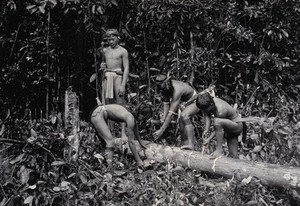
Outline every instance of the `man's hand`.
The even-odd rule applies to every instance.
[[[179,108],[182,112],[186,107],[187,103],[181,103],[183,104],[179,104]]]
[[[124,96],[125,94],[125,86],[122,86],[121,84],[119,91],[119,96]]]
[[[163,133],[161,129],[157,130],[157,131],[153,133],[153,136],[155,140],[159,139],[162,135]]]
[[[100,70],[105,70],[107,67],[106,63],[104,62],[102,62],[100,66]]]

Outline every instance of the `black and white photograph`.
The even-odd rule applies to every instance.
[[[0,0],[0,206],[300,206],[300,0],[57,0]]]

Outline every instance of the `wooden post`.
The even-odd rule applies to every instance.
[[[67,138],[68,145],[65,146],[64,153],[64,158],[68,161],[72,161],[77,160],[78,156],[78,151],[80,142],[79,139],[79,133],[78,135],[79,129],[79,99],[75,92],[74,92],[73,93],[71,89],[65,91],[65,115],[64,119],[65,127],[65,134]]]
[[[147,146],[146,150],[142,151],[137,141],[135,141],[136,146],[141,156],[161,162],[165,162],[170,161],[182,166],[201,171],[203,171],[224,176],[230,179],[234,175],[238,175],[242,178],[255,177],[261,180],[262,184],[283,187],[288,187],[298,189],[300,189],[300,168],[296,167],[289,167],[260,162],[248,161],[230,158],[222,156],[216,158],[212,158],[208,155],[202,155],[200,151],[182,150],[178,147],[165,146],[145,141],[144,142]],[[121,138],[117,138],[115,141],[115,146],[121,150],[128,146],[128,144],[123,145]]]

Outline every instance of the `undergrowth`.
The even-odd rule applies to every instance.
[[[24,119],[20,120],[6,119],[5,124],[5,129],[2,129],[2,140],[0,159],[2,166],[0,170],[1,177],[0,182],[0,206],[16,206],[20,205],[41,206],[54,206],[65,205],[69,206],[124,205],[153,205],[162,206],[193,205],[202,206],[219,205],[223,206],[236,205],[268,205],[291,206],[300,204],[300,191],[289,188],[279,188],[263,185],[259,179],[251,176],[243,179],[237,174],[233,174],[232,178],[228,179],[200,171],[188,169],[169,161],[162,163],[151,160],[145,160],[146,171],[138,170],[133,159],[126,151],[114,153],[113,170],[108,171],[103,153],[104,149],[94,130],[88,122],[81,122],[79,135],[80,139],[80,147],[78,153],[78,159],[70,162],[65,156],[65,150],[68,145],[63,129],[52,121],[43,120],[38,122]],[[269,163],[280,165],[300,167],[300,145],[299,122],[288,121],[279,114],[275,117],[262,118],[254,123],[249,123],[246,141],[240,145],[240,159]],[[140,127],[142,138],[151,141],[151,133],[155,126],[151,125],[151,120]],[[170,136],[156,142],[162,144],[170,144],[180,145],[180,135],[174,142],[174,133],[171,129]],[[208,154],[214,150],[215,143],[213,139],[204,152]],[[196,136],[199,136],[202,125],[196,121]],[[197,150],[201,150],[202,140],[197,139]],[[121,135],[116,131],[115,136]]]

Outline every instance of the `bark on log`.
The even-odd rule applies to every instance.
[[[267,163],[247,161],[225,157],[223,156],[213,159],[208,155],[203,155],[198,151],[182,150],[178,147],[174,147],[166,146],[144,141],[147,146],[146,150],[142,151],[137,141],[134,141],[141,156],[161,162],[170,161],[188,168],[220,175],[229,178],[238,173],[241,178],[247,178],[250,176],[255,177],[261,180],[262,184],[274,186],[295,188],[296,189],[300,189],[300,168],[296,167],[289,167]],[[128,144],[123,144],[120,138],[116,138],[115,143],[116,147],[121,150],[128,146]]]

